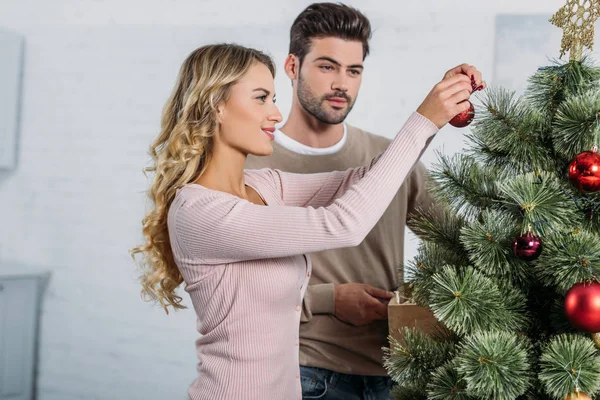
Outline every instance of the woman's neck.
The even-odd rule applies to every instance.
[[[246,199],[248,198],[244,178],[244,168],[246,160],[246,155],[235,150],[229,147],[223,147],[216,145],[213,150],[212,156],[204,172],[195,182],[210,189],[225,192]]]

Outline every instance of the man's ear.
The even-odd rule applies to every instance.
[[[298,79],[299,72],[300,66],[300,61],[298,57],[294,54],[288,54],[288,55],[285,61],[284,68],[286,75],[293,81]]]

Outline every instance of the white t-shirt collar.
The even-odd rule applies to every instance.
[[[338,151],[342,149],[346,142],[347,138],[347,129],[346,124],[342,124],[344,130],[342,139],[332,146],[325,148],[314,148],[301,143],[291,138],[281,131],[277,130],[274,132],[275,142],[285,148],[298,154],[311,155],[325,155],[337,153]]]

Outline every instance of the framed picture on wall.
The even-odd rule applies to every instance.
[[[503,14],[496,17],[496,38],[494,58],[493,86],[501,86],[514,91],[519,95],[524,93],[527,86],[527,79],[536,72],[539,67],[552,65],[554,60],[559,60],[563,30],[549,22],[552,15],[515,15]],[[595,46],[592,52],[586,52],[596,63],[600,63],[600,29],[595,29]],[[569,52],[561,59],[565,62],[569,60]]]

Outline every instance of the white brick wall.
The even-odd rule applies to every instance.
[[[161,108],[172,87],[179,66],[191,49],[213,41],[235,41],[267,50],[275,57],[280,71],[287,49],[288,28],[298,12],[311,2],[286,0],[237,1],[59,0],[0,0],[0,27],[24,34],[26,44],[18,169],[0,174],[0,264],[12,262],[43,267],[53,273],[43,307],[38,385],[38,400],[111,399],[181,399],[195,373],[195,316],[189,309],[168,316],[140,300],[135,271],[127,250],[141,240],[140,223],[144,210],[144,192],[148,183],[140,170],[148,162],[147,150],[158,129]],[[347,2],[364,10],[372,20],[375,31],[361,94],[349,122],[382,135],[391,136],[445,70],[461,62],[476,64],[490,78],[492,74],[495,14],[499,12],[552,13],[563,4],[563,0],[502,1],[409,0],[409,1]],[[281,72],[276,81],[280,108],[285,116],[290,106],[290,85]],[[445,142],[446,151],[459,151],[461,131],[447,129],[434,148]],[[415,243],[410,241],[407,254],[414,254]],[[433,158],[429,151],[424,158],[428,164]]]

